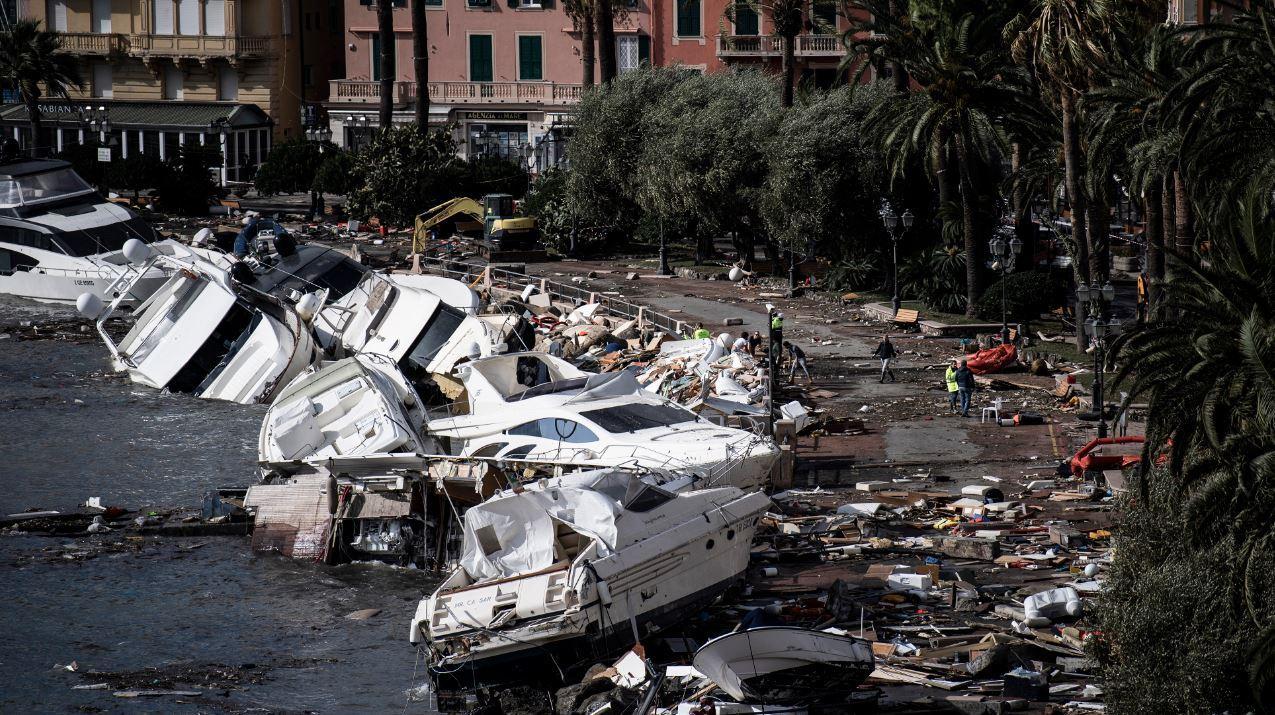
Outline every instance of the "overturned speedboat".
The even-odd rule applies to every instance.
[[[628,372],[589,374],[550,354],[528,352],[507,354],[461,364],[457,370],[465,389],[465,401],[452,405],[451,414],[429,420],[428,429],[451,454],[513,460],[574,463],[604,467],[626,466],[696,473],[698,486],[732,485],[749,490],[764,483],[779,452],[771,440],[743,430],[716,425],[663,397],[642,388]]]
[[[134,382],[157,388],[246,404],[270,401],[279,389],[316,360],[319,354],[306,320],[317,307],[317,300],[307,300],[295,307],[235,281],[227,271],[200,259],[180,260],[154,251],[139,241],[129,241],[124,249],[131,262],[144,268],[161,263],[174,267],[174,276],[138,307],[136,324],[117,345],[104,328],[105,321],[121,306],[122,296],[105,305],[93,293],[82,294],[77,304],[82,314],[94,320],[118,370],[126,371]],[[146,275],[146,270],[138,270],[136,278]]]
[[[420,436],[426,413],[416,390],[405,380],[395,364],[384,356],[364,354],[332,362],[316,364],[303,372],[279,393],[265,416],[259,438],[259,460],[264,468],[287,473],[304,460],[379,454],[433,452],[432,443]]]
[[[642,630],[656,630],[707,604],[737,581],[747,568],[754,530],[771,501],[761,492],[746,493],[732,486],[674,494],[622,470],[600,470],[543,481],[532,488],[502,492],[465,512],[462,563],[436,591],[420,603],[411,628],[410,641],[429,644],[434,672],[444,674],[466,665],[480,669],[524,658],[543,658],[546,652],[558,652],[561,669],[598,648],[623,648]]]
[[[874,657],[870,643],[834,630],[821,631],[794,627],[763,627],[732,633],[713,639],[699,649],[694,658],[694,667],[736,700],[761,703],[804,704],[838,698],[844,699],[866,680],[874,668]]]

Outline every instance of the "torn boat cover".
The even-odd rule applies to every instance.
[[[864,682],[874,668],[874,655],[868,641],[849,636],[836,629],[821,631],[801,628],[776,626],[756,628],[715,638],[700,648],[693,660],[694,667],[737,701],[758,700],[764,702],[800,702],[847,694]]]

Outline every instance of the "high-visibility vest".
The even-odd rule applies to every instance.
[[[710,331],[704,328],[701,328],[694,331],[693,335],[693,339],[707,339],[712,337]]]
[[[959,388],[956,379],[956,370],[949,366],[946,371],[945,376],[946,385],[949,392],[957,392]]]
[[[771,322],[771,326],[770,326],[772,330],[783,330],[783,319],[779,317],[774,317]]]

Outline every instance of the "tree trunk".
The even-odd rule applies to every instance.
[[[26,87],[24,93],[29,119],[29,126],[31,133],[31,143],[26,149],[26,154],[32,158],[38,158],[37,149],[42,128],[42,117],[39,104],[41,93],[38,84],[32,83],[33,86]]]
[[[379,67],[380,77],[380,86],[379,127],[385,129],[391,127],[393,116],[394,68],[394,56],[395,48],[392,11],[393,7],[391,0],[379,0],[377,7],[378,29],[380,48]]]
[[[901,63],[897,61],[892,61],[888,63],[891,70],[891,81],[894,89],[901,92],[907,90],[909,82],[906,71]],[[888,4],[888,10],[892,17],[896,18],[900,16],[897,0],[891,0]]]
[[[1034,258],[1037,235],[1035,224],[1031,221],[1031,212],[1026,193],[1022,186],[1021,181],[1016,179],[1013,186],[1012,203],[1015,236],[1022,242],[1022,249],[1017,261],[1016,270],[1032,270],[1036,267]],[[1012,171],[1016,174],[1021,170],[1022,154],[1022,144],[1015,142],[1012,147],[1011,161]]]
[[[612,0],[594,0],[594,21],[598,44],[598,53],[599,77],[601,84],[607,85],[614,79],[617,73],[617,62],[616,43],[614,33]]]
[[[594,83],[595,46],[594,27],[594,19],[591,11],[587,11],[580,20],[581,24],[581,51],[583,70],[582,83],[585,88],[593,87]]]
[[[958,133],[956,137],[956,147],[959,165],[959,172],[966,265],[967,295],[966,315],[972,318],[975,314],[975,305],[981,293],[980,277],[981,261],[980,243],[977,238],[975,224],[977,199],[971,173],[970,158],[963,134]]]
[[[943,205],[954,201],[959,188],[955,170],[956,162],[953,149],[950,145],[950,132],[941,126],[937,133],[936,142],[937,146],[934,155],[936,181],[938,182],[939,204],[941,209]]]
[[[1102,201],[1094,199],[1089,202],[1087,213],[1087,222],[1090,275],[1093,281],[1101,283],[1107,280],[1110,268],[1110,257],[1109,216],[1107,208]]]
[[[1069,89],[1062,93],[1062,123],[1065,172],[1065,186],[1072,219],[1072,235],[1076,248],[1074,260],[1080,264],[1080,274],[1086,283],[1090,281],[1088,260],[1086,203],[1079,177],[1084,173],[1084,164],[1080,149],[1079,127],[1076,116],[1075,99]]]
[[[428,132],[430,99],[429,92],[429,59],[428,55],[429,47],[427,30],[428,24],[424,0],[412,0],[412,24],[415,80],[416,86],[416,98],[415,119],[417,127],[423,132]]]
[[[795,36],[784,36],[783,41],[783,47],[781,63],[782,85],[782,96],[781,103],[784,108],[789,108],[793,106],[794,100],[795,66]]]
[[[1173,184],[1175,209],[1175,246],[1178,254],[1185,259],[1193,255],[1194,247],[1194,240],[1192,211],[1186,185],[1180,170],[1175,170],[1173,174]]]
[[[1148,278],[1147,295],[1149,308],[1157,306],[1160,300],[1161,284],[1164,278],[1164,237],[1162,219],[1162,203],[1161,186],[1155,181],[1146,191],[1144,197],[1144,212],[1145,228],[1144,237],[1147,247],[1145,272]]]

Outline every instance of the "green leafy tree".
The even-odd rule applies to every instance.
[[[471,157],[464,164],[464,175],[460,185],[456,188],[456,192],[479,200],[484,194],[503,193],[518,197],[526,196],[529,181],[526,167],[513,160],[498,156]]]
[[[464,163],[456,155],[456,146],[448,131],[421,132],[415,125],[377,130],[370,142],[354,157],[351,174],[353,186],[347,196],[350,214],[366,219],[377,216],[385,225],[410,226],[418,213],[456,196],[456,190],[466,173]]]
[[[566,167],[555,167],[543,172],[531,186],[522,210],[527,215],[535,217],[544,243],[546,247],[560,254],[569,254],[573,253],[574,223],[568,205],[568,190],[570,169]]]
[[[139,199],[140,191],[144,189],[153,189],[161,185],[166,177],[166,167],[154,154],[135,153],[127,157],[118,159],[112,162],[109,167],[107,180],[112,188],[131,191],[135,202]]]
[[[22,103],[27,107],[33,146],[38,146],[42,135],[42,113],[38,101],[44,96],[69,100],[69,93],[72,88],[83,88],[83,81],[78,69],[78,58],[71,54],[60,52],[62,45],[61,38],[57,33],[40,29],[40,21],[21,19],[0,28],[0,85],[16,88]]]
[[[217,186],[212,174],[212,167],[220,166],[222,159],[220,152],[215,147],[189,142],[180,147],[177,156],[165,162],[157,189],[157,193],[163,209],[191,215],[207,215],[211,198],[217,194]]]
[[[95,139],[91,139],[82,144],[69,144],[64,147],[63,151],[57,154],[56,158],[71,163],[73,170],[87,182],[98,187],[104,187],[107,183],[109,164],[98,160],[97,151],[101,144]]]

